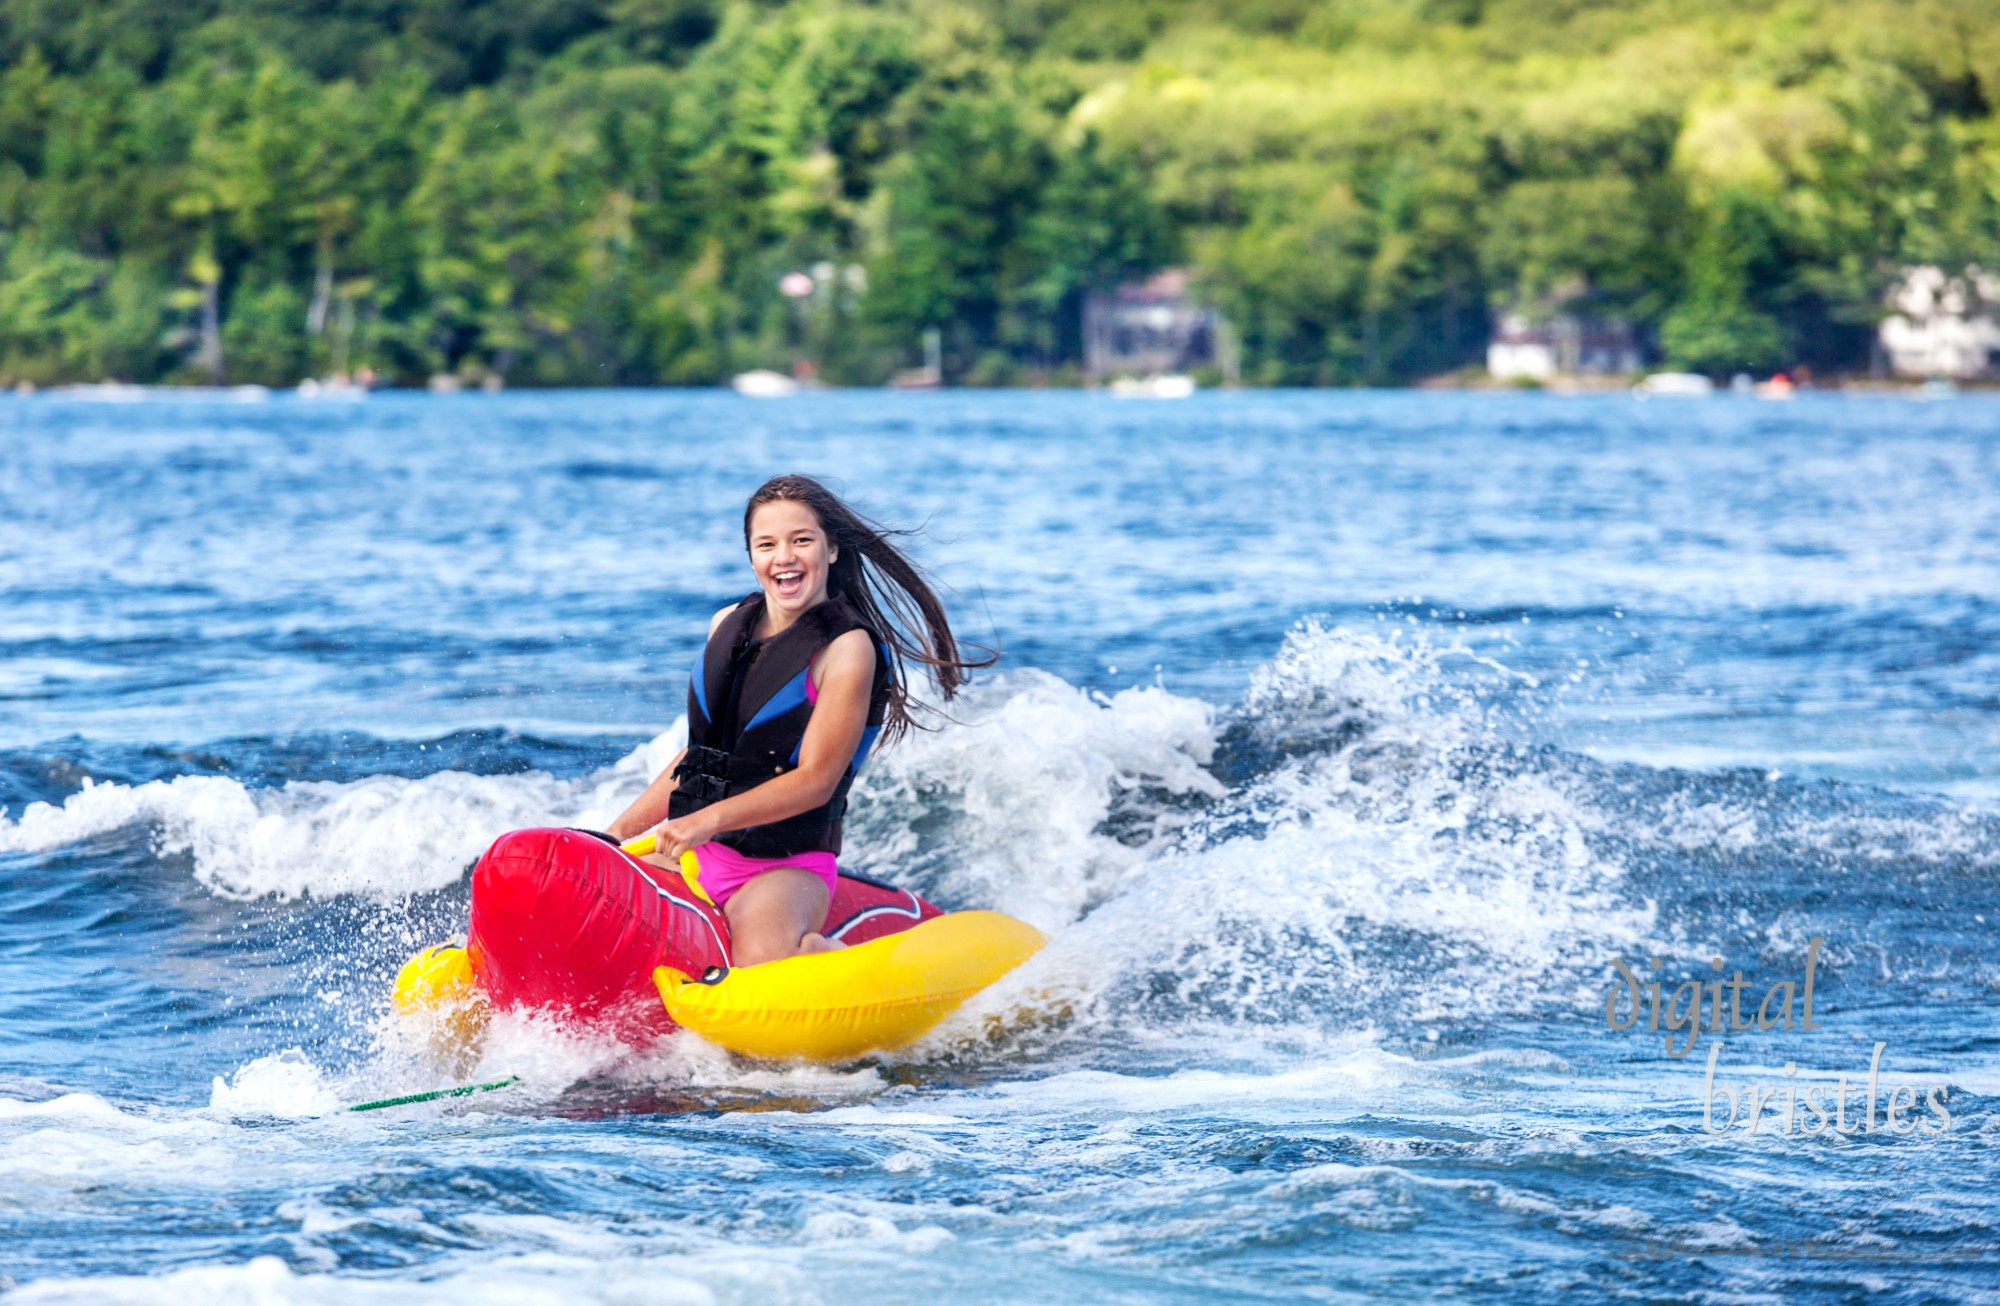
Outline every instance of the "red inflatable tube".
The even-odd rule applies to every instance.
[[[578,1023],[600,1026],[630,1044],[648,1043],[673,1030],[651,975],[663,965],[695,978],[730,965],[729,930],[724,914],[695,893],[678,874],[645,864],[588,832],[563,829],[531,829],[504,834],[482,857],[473,871],[467,953],[480,990],[496,1009],[532,1008]],[[905,890],[842,873],[823,932],[852,945],[900,932],[941,913],[935,906]]]

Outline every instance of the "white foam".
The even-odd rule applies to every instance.
[[[1719,800],[1700,801],[1678,793],[1665,799],[1656,829],[1615,829],[1626,837],[1653,837],[1678,849],[1736,854],[1777,845],[1819,854],[1832,866],[1874,863],[1933,862],[1988,857],[1997,850],[1993,816],[1969,805],[1940,806],[1917,815],[1878,812],[1861,806],[1826,813]]]
[[[872,761],[857,788],[849,841],[873,869],[916,877],[931,891],[957,904],[1004,911],[1048,930],[1059,929],[1122,889],[1150,851],[1162,845],[1192,814],[1155,802],[1124,802],[1148,789],[1180,798],[1220,798],[1225,790],[1206,768],[1216,744],[1211,706],[1155,687],[1129,689],[1108,697],[1087,693],[1045,673],[1030,670],[1003,675],[977,687],[952,709],[960,724],[912,736]],[[1130,818],[1117,837],[1103,829],[1121,811]]]
[[[190,855],[197,880],[221,896],[234,898],[362,895],[386,899],[446,886],[501,832],[537,825],[602,825],[617,815],[685,741],[685,719],[614,765],[571,782],[536,773],[484,777],[451,770],[417,778],[383,775],[346,783],[306,781],[255,790],[227,777],[190,776],[132,786],[88,781],[61,805],[33,803],[16,819],[0,814],[0,851],[39,852],[119,832],[147,842],[161,855]]]
[[[125,1111],[94,1095],[78,1093],[35,1104],[0,1098],[0,1205],[46,1206],[59,1192],[79,1192],[102,1187],[135,1189],[165,1182],[223,1188],[236,1181],[237,1133],[225,1123],[195,1117],[161,1116]],[[278,1141],[270,1145],[279,1153],[296,1150],[297,1143]]]
[[[214,1306],[271,1306],[275,1304],[405,1303],[413,1300],[490,1302],[498,1306],[567,1306],[598,1303],[620,1306],[642,1301],[649,1306],[712,1306],[724,1302],[768,1301],[774,1304],[816,1300],[800,1270],[745,1250],[704,1256],[603,1257],[547,1252],[488,1257],[453,1273],[426,1280],[419,1291],[406,1281],[295,1273],[276,1256],[260,1256],[242,1264],[192,1267],[148,1278],[126,1276],[40,1281],[16,1289],[10,1300],[40,1303],[122,1303],[173,1306],[196,1300]]]
[[[217,1075],[212,1082],[210,1111],[227,1118],[269,1117],[300,1119],[324,1115],[339,1109],[340,1100],[319,1069],[297,1047],[271,1056],[261,1057],[236,1071],[228,1081]]]
[[[955,1234],[931,1222],[907,1226],[908,1210],[865,1203],[807,1211],[789,1238],[747,1241],[667,1212],[605,1224],[601,1219],[473,1210],[455,1216],[447,1233],[411,1207],[334,1210],[308,1198],[285,1202],[278,1214],[300,1226],[290,1240],[295,1260],[325,1267],[326,1273],[299,1273],[276,1256],[259,1256],[241,1263],[188,1267],[157,1275],[43,1279],[15,1289],[8,1300],[41,1303],[180,1303],[197,1299],[213,1306],[428,1301],[465,1301],[558,1306],[572,1303],[662,1306],[782,1306],[842,1299],[880,1272],[886,1260],[921,1256],[953,1242]],[[355,1226],[390,1223],[437,1240],[460,1241],[469,1229],[492,1247],[451,1254],[426,1267],[422,1279],[342,1275],[321,1240]]]
[[[1623,869],[1591,851],[1595,815],[1544,769],[1511,761],[1476,692],[1444,673],[1457,650],[1306,623],[1253,679],[1240,724],[1275,757],[1271,770],[1205,809],[1172,843],[1140,850],[1118,872],[1123,887],[1054,939],[1044,953],[952,1019],[920,1052],[978,1044],[1006,1026],[1008,1008],[1030,1007],[1052,1026],[1131,1040],[1137,1000],[1182,1009],[1170,1024],[1183,1035],[1210,1020],[1225,1040],[1294,1040],[1317,1023],[1364,1030],[1370,1018],[1436,1020],[1504,1010],[1547,987],[1547,977],[1652,937],[1654,912],[1619,892]],[[1476,667],[1481,676],[1510,675],[1490,662]]]

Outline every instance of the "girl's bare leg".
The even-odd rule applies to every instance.
[[[724,910],[731,929],[733,963],[738,966],[749,966],[805,953],[835,950],[845,946],[817,933],[825,922],[831,899],[824,881],[813,873],[799,869],[783,868],[759,874],[731,895]]]

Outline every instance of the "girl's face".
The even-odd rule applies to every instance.
[[[838,557],[838,548],[832,545],[815,514],[804,504],[786,499],[761,504],[752,514],[748,545],[752,566],[765,595],[768,613],[784,624],[826,599],[831,563]]]

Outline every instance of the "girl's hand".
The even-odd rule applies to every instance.
[[[683,853],[710,841],[718,832],[705,817],[705,809],[682,818],[661,823],[648,832],[656,838],[657,845],[652,856],[659,858],[667,865],[676,866]]]

